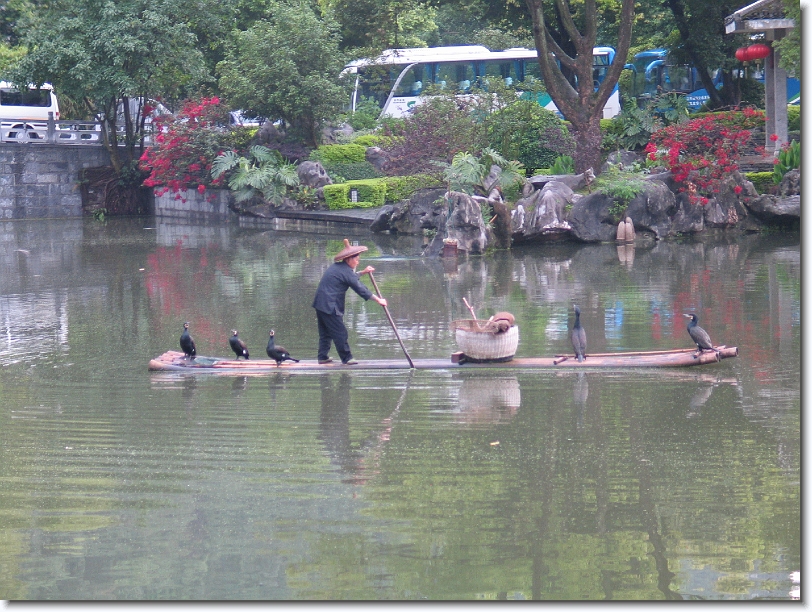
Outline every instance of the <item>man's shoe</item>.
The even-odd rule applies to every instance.
[[[328,359],[320,359],[318,360],[318,364],[328,364],[333,362],[334,361],[330,358],[326,358]]]
[[[349,360],[341,363],[344,365],[357,365],[358,363],[357,361],[350,359],[352,360]]]

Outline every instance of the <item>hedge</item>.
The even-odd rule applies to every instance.
[[[366,147],[359,144],[349,143],[351,144],[342,144],[324,145],[319,147],[311,153],[310,160],[331,163],[356,163],[366,161]]]
[[[788,109],[787,113],[788,117],[788,131],[801,131],[801,109],[800,105],[788,105]]]
[[[759,194],[768,194],[774,185],[773,177],[775,172],[769,171],[764,172],[748,172],[744,173],[746,179],[752,183]]]
[[[382,176],[370,162],[353,162],[349,163],[337,162],[331,162],[321,161],[322,165],[330,177],[334,180],[338,177],[342,177],[345,181],[352,180],[360,180],[378,178]]]
[[[397,202],[407,199],[418,189],[430,187],[439,187],[443,185],[438,179],[425,175],[413,175],[349,181],[345,183],[325,185],[323,189],[326,204],[330,210],[357,208],[379,207],[388,202]],[[358,202],[350,202],[350,191],[353,187],[358,190]]]

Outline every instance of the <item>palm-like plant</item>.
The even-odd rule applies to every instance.
[[[284,160],[278,152],[259,145],[250,146],[247,158],[232,151],[223,152],[212,162],[211,176],[216,179],[226,173],[230,173],[228,181],[229,188],[234,192],[235,202],[243,202],[257,195],[274,204],[280,204],[288,189],[299,185],[299,180],[295,165]]]
[[[460,152],[454,155],[451,164],[445,167],[444,178],[448,184],[450,190],[459,191],[473,195],[478,191],[483,195],[487,196],[485,181],[488,176],[493,165],[498,166],[501,171],[495,183],[489,187],[499,186],[503,190],[517,183],[521,183],[525,180],[522,164],[515,160],[508,160],[492,149],[486,147],[479,158],[468,152]]]

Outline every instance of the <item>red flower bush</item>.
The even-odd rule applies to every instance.
[[[222,128],[228,125],[228,111],[217,97],[185,102],[182,110],[176,116],[164,115],[155,120],[154,146],[145,151],[139,161],[139,167],[150,175],[142,183],[148,187],[164,187],[155,194],[160,195],[169,191],[178,194],[188,188],[196,185],[199,193],[204,193],[208,185],[217,185],[223,180],[213,180],[210,174],[212,162],[228,143],[228,131]]]
[[[763,125],[765,112],[747,108],[742,110],[711,114],[680,124],[674,124],[654,132],[645,150],[650,160],[661,163],[671,171],[676,182],[681,184],[679,192],[688,192],[691,203],[705,205],[708,201],[708,196],[718,193],[722,179],[737,169],[742,147],[750,140],[752,128]]]

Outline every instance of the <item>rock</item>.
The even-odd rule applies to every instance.
[[[365,154],[366,161],[372,165],[378,172],[383,173],[387,163],[389,161],[385,151],[378,147],[367,147]]]
[[[616,222],[610,211],[615,202],[612,198],[601,192],[594,192],[576,201],[569,213],[567,219],[574,237],[585,242],[606,242],[614,240],[616,233]]]
[[[703,207],[691,204],[687,193],[683,193],[675,195],[675,203],[676,211],[671,218],[671,235],[686,234],[690,234],[702,232],[705,228],[704,221],[704,212]]]
[[[767,223],[794,223],[800,221],[801,211],[801,204],[800,195],[796,195],[784,197],[769,195],[762,195],[758,197],[748,201],[746,205],[755,217]]]
[[[616,240],[619,242],[626,242],[626,225],[624,221],[618,223],[616,235]]]
[[[624,222],[625,228],[625,237],[626,241],[630,241],[632,242],[635,240],[636,236],[634,224],[630,217],[626,217]]]
[[[322,144],[337,144],[341,142],[348,142],[355,130],[350,125],[345,123],[339,126],[324,126],[322,129]]]
[[[314,161],[303,161],[297,167],[297,174],[301,185],[318,189],[333,182],[320,162]]]
[[[516,207],[511,212],[511,234],[524,234],[526,213],[523,203],[524,199],[516,203]]]
[[[751,197],[757,193],[752,184],[744,179],[740,172],[732,172],[721,184],[718,193],[715,198],[710,199],[704,207],[704,219],[706,227],[721,228],[732,228],[737,226],[741,229],[758,229],[759,223],[751,219],[748,210],[741,201],[742,195]],[[736,194],[736,188],[740,190]]]
[[[626,209],[626,215],[632,219],[635,227],[639,230],[649,231],[654,234],[656,240],[672,234],[672,223],[671,216],[677,211],[675,196],[665,183],[658,181],[647,181],[643,190],[630,200]]]
[[[420,234],[425,229],[439,229],[440,217],[444,218],[446,206],[444,199],[445,190],[441,188],[426,188],[415,191],[407,201],[383,206],[370,226],[372,232],[390,232],[404,234]]]
[[[370,231],[380,233],[391,231],[391,218],[396,206],[391,205],[384,205],[379,211],[376,217],[370,225]]]
[[[528,179],[528,183],[532,184],[535,189],[542,189],[547,184],[554,181],[563,183],[573,190],[581,189],[587,185],[586,173],[574,175],[570,174],[562,175],[535,175]]]
[[[566,206],[573,202],[573,190],[563,182],[557,181],[552,181],[545,184],[541,190],[535,191],[532,195],[517,202],[517,209],[520,204],[523,209],[531,211],[527,217],[523,232],[525,238],[531,238],[538,235],[560,234],[571,231],[570,225],[566,220]]]
[[[800,195],[801,182],[800,169],[793,169],[786,172],[779,185],[778,193],[783,196],[787,196]]]
[[[448,238],[457,240],[459,250],[471,253],[481,253],[485,251],[488,245],[486,227],[479,204],[470,196],[466,194],[452,191],[447,194],[449,204],[450,214],[446,222],[446,233]]]

